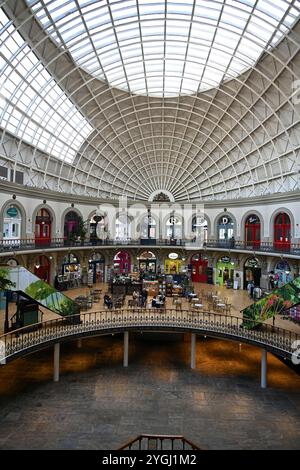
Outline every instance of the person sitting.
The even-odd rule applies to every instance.
[[[107,294],[105,294],[104,297],[104,305],[108,307],[108,309],[111,309],[113,305],[112,301],[109,295]]]
[[[161,291],[159,293],[159,301],[163,303],[165,302],[165,297]]]
[[[155,308],[157,307],[157,299],[155,295],[152,300],[151,305],[154,309]]]

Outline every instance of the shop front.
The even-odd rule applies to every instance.
[[[145,251],[137,258],[139,263],[139,272],[144,273],[156,273],[156,269],[157,263],[156,257],[154,253],[150,251]]]
[[[207,271],[208,265],[208,260],[206,256],[204,255],[198,254],[194,254],[191,259],[191,278],[193,282],[196,282],[207,283],[208,279]]]
[[[16,206],[12,205],[5,211],[3,225],[3,238],[11,240],[17,242],[21,239],[21,224],[22,223],[21,214],[19,210]]]
[[[285,284],[293,280],[293,276],[291,270],[290,264],[285,260],[281,260],[276,264],[275,269],[275,274],[274,279],[275,283],[274,287],[281,287]]]
[[[183,265],[183,261],[179,256],[177,253],[169,253],[168,257],[164,260],[164,268],[165,274],[178,274],[182,273]]]
[[[35,263],[34,268],[34,274],[42,280],[49,284],[50,284],[51,276],[50,278],[51,272],[51,264],[50,260],[47,256],[43,255],[38,257]]]
[[[90,258],[89,261],[89,268],[92,272],[93,278],[93,283],[97,283],[95,282],[101,283],[105,282],[105,260],[103,255],[99,253],[93,253]]]
[[[114,274],[127,274],[131,272],[131,258],[129,254],[125,251],[120,251],[115,255],[114,259],[113,268]]]
[[[81,267],[80,262],[78,258],[75,254],[71,253],[70,253],[64,257],[62,267],[62,274],[65,275],[73,274],[77,275],[74,277],[80,277],[81,271]]]
[[[255,287],[256,286],[260,287],[261,279],[261,265],[257,258],[253,257],[247,259],[244,265],[244,289],[247,289],[249,282],[253,282]]]
[[[225,284],[228,288],[233,286],[234,276],[235,263],[231,258],[227,256],[222,256],[218,261],[216,267],[216,283],[221,286]]]
[[[47,210],[43,208],[38,211],[35,222],[35,241],[36,245],[40,246],[49,245],[51,241],[51,236],[52,218],[48,210]]]

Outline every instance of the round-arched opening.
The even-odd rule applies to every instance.
[[[261,239],[261,224],[260,219],[256,214],[252,214],[247,217],[245,224],[245,245],[249,248],[254,248],[252,249],[258,248],[260,247]]]
[[[208,282],[208,260],[206,256],[199,253],[192,255],[191,262],[191,278],[193,282],[197,282],[206,283]]]
[[[115,234],[116,240],[125,241],[129,241],[131,238],[131,221],[129,216],[125,213],[121,213],[116,219],[115,226]]]
[[[18,207],[12,204],[5,210],[3,224],[3,236],[4,240],[19,241],[21,237],[21,230],[22,218],[21,213]]]
[[[80,235],[80,226],[82,219],[78,213],[74,211],[71,210],[66,213],[64,220],[64,241],[67,243],[71,241],[76,241]]]
[[[222,256],[222,257],[218,259],[216,266],[216,283],[221,286],[224,285],[229,288],[233,286],[234,278],[235,260],[228,256]]]
[[[233,219],[229,216],[228,215],[224,215],[219,218],[217,226],[217,233],[219,244],[225,247],[230,247],[228,246],[234,247],[234,223]]]
[[[293,280],[293,278],[291,268],[289,262],[286,260],[279,260],[275,267],[274,284],[275,289],[276,288],[281,287],[287,283]]]
[[[149,251],[144,251],[144,252],[140,254],[137,258],[139,262],[139,269],[140,273],[145,273],[145,272],[154,274],[155,272],[156,274],[157,262],[156,256],[153,252]]]
[[[89,261],[89,274],[91,274],[93,283],[101,283],[105,282],[105,260],[104,256],[100,253],[94,253],[90,256]]]
[[[52,219],[51,215],[47,209],[41,208],[38,212],[36,216],[35,225],[35,241],[36,245],[41,246],[49,245],[51,241],[52,227]]]
[[[254,287],[260,287],[261,279],[261,265],[260,261],[256,258],[254,257],[250,257],[245,261],[244,268],[244,289],[247,289],[249,283],[252,282]]]
[[[51,264],[50,260],[47,256],[43,255],[40,255],[36,260],[34,266],[34,274],[42,280],[47,283],[50,284],[51,274]]]
[[[274,246],[276,250],[281,251],[289,251],[291,246],[291,222],[290,218],[288,214],[284,212],[280,212],[275,218],[274,225]]]
[[[197,242],[198,243],[207,243],[208,239],[208,223],[206,219],[203,215],[194,215],[192,219],[192,231],[193,241]]]
[[[124,251],[119,251],[114,257],[114,263],[113,267],[114,273],[115,275],[122,274],[129,274],[131,271],[131,258],[128,252]]]

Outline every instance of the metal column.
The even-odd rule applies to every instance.
[[[123,355],[123,365],[124,367],[128,367],[128,360],[129,342],[129,333],[130,332],[126,331],[124,333],[124,338]]]
[[[60,343],[55,343],[54,346],[54,361],[53,378],[54,382],[58,382],[59,380],[60,359]]]

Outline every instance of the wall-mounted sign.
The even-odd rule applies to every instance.
[[[222,216],[219,220],[219,225],[227,225],[232,223],[232,221],[230,217],[226,216]]]
[[[251,267],[257,267],[259,265],[259,261],[255,258],[251,258],[246,261],[246,266]]]
[[[178,254],[176,253],[169,253],[168,257],[170,258],[168,259],[174,260],[178,258]]]
[[[223,256],[222,258],[221,256],[221,260],[223,263],[227,263],[231,262],[231,258],[227,256]]]
[[[7,209],[7,212],[6,212],[9,217],[16,217],[18,215],[18,211],[15,207],[11,207]]]
[[[250,224],[255,224],[259,223],[259,220],[257,216],[255,215],[253,215],[249,217],[247,221]]]

